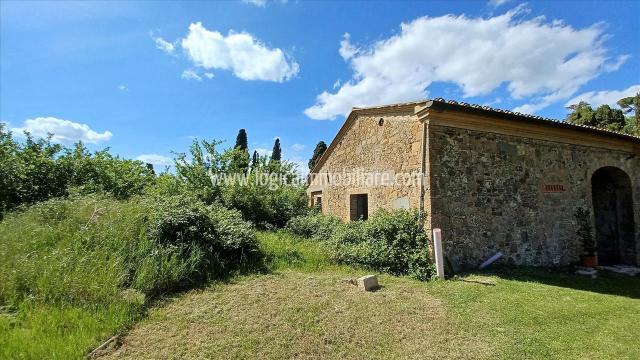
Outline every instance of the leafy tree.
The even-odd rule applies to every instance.
[[[626,120],[623,111],[619,109],[614,109],[609,106],[605,104],[597,108],[594,114],[596,126],[602,128],[610,130],[619,131],[623,129],[626,123]]]
[[[281,161],[281,150],[280,139],[276,137],[272,151],[271,158],[272,161]]]
[[[176,171],[176,175],[180,181],[184,183],[187,190],[197,195],[203,201],[208,204],[218,201],[221,197],[220,188],[218,184],[213,183],[211,176],[225,172],[229,165],[225,163],[225,158],[216,148],[222,143],[219,141],[194,140],[189,150],[190,158],[184,153],[177,153],[174,162]]]
[[[573,124],[582,125],[595,126],[595,120],[593,108],[587,102],[581,101],[579,103],[569,106],[571,113],[567,116],[566,121]]]
[[[323,141],[319,141],[314,150],[312,157],[309,161],[308,166],[311,171],[317,162],[321,157],[324,153],[326,151],[327,147],[326,143]]]
[[[106,150],[90,153],[80,141],[72,149],[51,142],[51,136],[43,139],[35,139],[29,133],[25,133],[25,140],[21,142],[14,141],[11,132],[4,130],[4,125],[0,125],[0,213],[24,204],[31,204],[53,198],[66,196],[71,192],[83,194],[97,192],[111,195],[121,200],[143,192],[144,188],[155,181],[154,175],[142,162],[114,157]]]
[[[622,110],[612,108],[608,105],[602,105],[595,110],[587,103],[583,101],[579,103],[571,106],[568,108],[573,111],[567,116],[566,122],[574,124],[592,126],[604,129],[618,131],[624,131],[627,124],[627,121]]]
[[[631,114],[629,113],[634,112],[634,116],[626,116],[626,124],[624,130],[627,133],[636,135],[640,137],[640,115],[639,111],[640,107],[640,93],[637,93],[635,96],[623,98],[617,102],[618,104],[626,114]]]
[[[219,142],[195,141],[191,146],[189,158],[186,154],[179,154],[175,161],[176,165],[176,175],[184,186],[184,190],[194,194],[201,200],[208,204],[218,202],[229,208],[239,210],[244,218],[263,228],[284,226],[289,219],[306,211],[306,197],[304,186],[293,181],[297,176],[291,163],[284,161],[270,161],[269,156],[261,156],[255,152],[251,172],[239,174],[234,162],[235,156],[241,149],[230,149],[218,151]],[[181,188],[163,178],[163,185],[168,191]]]
[[[626,114],[633,112],[635,116],[636,121],[638,121],[640,116],[639,112],[640,106],[640,93],[637,93],[635,96],[627,97],[619,100],[617,103],[623,110]]]

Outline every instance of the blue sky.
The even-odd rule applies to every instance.
[[[637,20],[639,1],[559,1],[523,3],[515,0],[418,2],[290,1],[215,2],[0,2],[0,120],[16,131],[27,129],[35,133],[54,131],[61,143],[82,139],[93,149],[107,148],[124,157],[150,159],[161,165],[173,151],[185,152],[193,137],[224,140],[232,146],[239,128],[247,129],[251,149],[271,150],[275,136],[281,138],[284,157],[304,165],[318,140],[331,141],[351,107],[441,97],[558,118],[566,116],[565,104],[582,98],[596,104],[609,103],[640,89],[640,25]]]

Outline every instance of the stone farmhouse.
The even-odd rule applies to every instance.
[[[321,207],[323,213],[337,216],[346,221],[365,219],[377,209],[415,208],[424,213],[426,230],[439,227],[442,231],[444,254],[454,270],[476,266],[500,250],[504,255],[503,261],[510,265],[560,266],[576,263],[583,252],[582,243],[577,237],[578,223],[575,214],[578,208],[588,210],[593,235],[597,242],[598,261],[602,264],[640,264],[640,137],[482,106],[439,99],[366,108],[354,108],[331,144],[312,170],[307,191],[312,205]]]

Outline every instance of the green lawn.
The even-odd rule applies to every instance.
[[[382,358],[477,358],[640,359],[638,336],[640,332],[640,278],[604,275],[597,279],[584,278],[566,272],[535,269],[504,270],[491,273],[470,274],[446,281],[421,282],[409,279],[383,275],[379,277],[383,289],[372,293],[361,292],[344,280],[362,275],[368,271],[331,265],[321,246],[283,234],[261,233],[260,238],[263,248],[270,256],[271,273],[237,278],[231,282],[214,284],[206,288],[184,293],[151,310],[147,318],[134,327],[121,341],[122,345],[105,356],[113,358]]]

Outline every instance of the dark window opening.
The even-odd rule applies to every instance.
[[[316,192],[312,192],[311,195],[311,206],[317,208],[321,210],[322,208],[322,191],[318,191]]]
[[[594,211],[598,262],[603,265],[613,265],[622,264],[637,265],[634,216],[632,186],[631,179],[623,170],[613,167],[602,167],[594,173],[591,180],[592,186],[592,196]]]
[[[350,197],[350,221],[364,220],[368,219],[368,194],[351,194]]]

